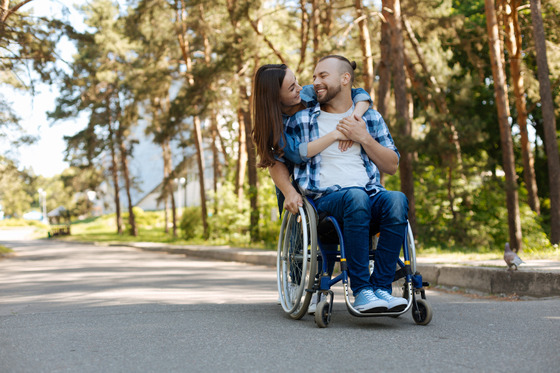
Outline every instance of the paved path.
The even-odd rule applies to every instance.
[[[450,255],[443,256],[432,256],[425,258],[417,257],[418,268],[424,279],[434,286],[456,287],[464,290],[492,294],[511,296],[547,297],[560,296],[560,262],[548,260],[527,260],[518,271],[508,271],[505,262],[501,259],[489,261],[459,261]],[[140,248],[144,250],[164,252],[208,259],[242,262],[272,266],[276,266],[276,251],[270,251],[245,249],[226,246],[174,245],[143,242],[145,243],[130,243],[130,246]]]
[[[359,319],[349,316],[338,295],[331,325],[326,329],[317,328],[309,316],[297,322],[288,318],[276,303],[275,271],[269,267],[230,262],[217,262],[158,252],[148,252],[128,247],[104,247],[43,240],[0,242],[15,249],[17,255],[0,261],[0,372],[244,372],[251,371],[274,372],[375,371],[432,372],[557,372],[560,364],[560,299],[509,301],[472,297],[439,291],[427,291],[434,310],[434,319],[427,327],[415,325],[408,313],[399,318]]]

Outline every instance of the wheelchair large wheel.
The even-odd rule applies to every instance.
[[[301,319],[306,313],[312,297],[312,290],[317,269],[317,224],[315,211],[308,201],[304,199],[304,206],[300,207],[299,214],[293,215],[286,211],[283,219],[279,237],[277,263],[277,281],[281,304],[284,310],[292,319]]]

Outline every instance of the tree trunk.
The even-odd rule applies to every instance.
[[[373,101],[375,101],[375,93],[373,89],[373,79],[374,75],[373,68],[373,60],[371,48],[371,41],[368,28],[367,17],[364,13],[364,10],[362,6],[362,0],[355,0],[356,14],[357,18],[361,20],[358,22],[359,30],[360,46],[362,53],[362,72],[364,88],[370,95]]]
[[[507,0],[508,4],[504,4],[504,14],[505,36],[506,46],[509,53],[510,62],[511,79],[514,91],[516,108],[518,116],[517,121],[519,126],[521,138],[521,146],[524,171],[524,179],[528,193],[529,204],[532,210],[540,215],[540,204],[538,196],[533,154],[528,137],[527,124],[527,113],[525,95],[524,81],[521,70],[522,58],[522,49],[521,31],[519,26],[517,8],[519,5],[519,0]]]
[[[207,204],[205,190],[205,167],[203,146],[200,122],[200,118],[197,116],[193,116],[193,133],[197,154],[197,161],[199,174],[201,209],[201,215],[203,226],[203,237],[207,238],[209,235],[207,217]],[[187,32],[185,4],[183,0],[180,0],[180,9],[177,5],[177,21],[180,22],[177,34],[182,56],[186,66],[186,78],[189,85],[194,85],[193,66],[191,56],[189,51],[190,47]],[[195,112],[199,108],[195,105]],[[201,16],[204,10],[201,7]]]
[[[309,14],[307,13],[306,6],[308,0],[300,0],[301,22],[300,38],[301,42],[300,52],[300,56],[296,72],[296,76],[300,76],[303,70],[305,63],[308,42],[309,40],[309,31],[310,27]]]
[[[257,162],[256,149],[251,137],[252,127],[250,99],[247,95],[247,90],[245,86],[242,86],[240,91],[243,93],[243,97],[239,97],[243,103],[243,116],[245,124],[246,134],[246,142],[248,175],[249,187],[249,196],[251,212],[250,213],[250,232],[251,242],[258,242],[259,238],[259,220],[258,197]],[[258,66],[257,62],[254,66]]]
[[[495,8],[494,0],[485,0],[485,6],[490,57],[492,68],[493,78],[501,141],[503,164],[506,180],[506,197],[507,205],[510,246],[514,251],[519,252],[522,248],[520,215],[519,211],[517,186],[511,130],[508,120],[509,116],[509,104],[506,89],[506,83],[505,72],[503,62],[503,50],[500,42],[498,26]]]
[[[244,196],[244,184],[247,165],[247,139],[246,126],[243,111],[240,105],[237,111],[237,118],[239,126],[238,143],[238,153],[236,173],[236,181],[235,186],[237,194],[238,202],[238,206],[240,210],[243,203],[241,203]]]
[[[205,177],[204,173],[205,169],[205,165],[202,139],[201,132],[200,120],[198,116],[193,117],[195,144],[197,151],[197,162],[199,173],[200,196],[201,200],[201,211],[203,227],[203,234],[204,238],[208,238],[209,234],[207,216],[208,216],[207,209],[207,204],[205,190]]]
[[[168,201],[168,197],[167,194],[163,200],[164,202],[164,225],[165,223],[164,231],[167,235],[169,232],[169,220]],[[162,193],[166,194],[167,193],[162,190]],[[164,174],[165,176],[165,172],[164,170]],[[164,175],[164,179],[165,181],[165,177]]]
[[[386,17],[387,17],[387,12],[384,7],[383,12],[384,17],[381,26],[380,53],[380,60],[378,64],[378,71],[379,79],[377,99],[377,109],[381,116],[386,119],[386,117],[390,100],[391,76],[391,37],[391,29]],[[384,173],[380,172],[380,183],[384,186]],[[376,105],[374,101],[374,107]]]
[[[388,8],[387,18],[391,27],[391,48],[392,70],[394,86],[395,102],[398,135],[406,138],[410,138],[412,134],[412,124],[409,115],[409,109],[407,96],[406,79],[404,61],[404,44],[402,32],[402,22],[401,15],[400,0],[385,0],[382,5]],[[407,147],[402,147],[398,149],[401,154],[399,167],[400,171],[401,191],[407,196],[409,203],[409,220],[413,230],[416,228],[414,186],[413,171],[413,155]]]
[[[131,189],[130,182],[129,170],[128,165],[128,153],[124,142],[123,135],[123,129],[119,126],[117,139],[119,144],[121,159],[121,163],[122,175],[123,179],[124,179],[128,205],[129,216],[128,220],[130,225],[130,231],[129,231],[132,236],[137,236],[138,234],[137,228],[135,222],[135,217],[133,209],[132,200],[130,190]]]
[[[117,233],[120,235],[123,233],[122,224],[122,219],[120,205],[119,187],[118,166],[116,151],[115,146],[115,134],[113,128],[113,124],[112,115],[110,111],[110,98],[107,98],[106,105],[106,109],[108,112],[109,143],[111,156],[111,171],[114,188],[115,196],[114,196],[116,216]]]
[[[177,237],[177,215],[175,202],[174,195],[174,191],[173,180],[171,179],[172,165],[171,149],[169,144],[169,140],[165,140],[163,143],[164,176],[164,186],[167,191],[167,195],[170,197],[172,214],[172,231],[173,237]]]
[[[540,0],[530,0],[531,14],[536,51],[539,83],[539,88],[543,118],[545,148],[547,155],[549,177],[551,212],[551,231],[550,240],[552,244],[560,244],[560,155],[559,157],[556,123],[550,83],[545,37],[541,11],[541,4]]]
[[[217,214],[218,210],[218,200],[217,196],[218,190],[218,181],[221,177],[221,163],[219,159],[218,146],[217,148],[218,139],[220,136],[218,129],[218,123],[215,108],[210,108],[210,128],[212,141],[211,142],[213,177],[214,207],[214,214]],[[202,29],[202,34],[204,45],[204,60],[207,67],[211,69],[211,62],[212,48],[205,28]],[[199,4],[200,10],[200,18],[202,23],[206,23],[204,16],[204,7],[202,3]],[[215,88],[213,83],[211,83],[210,87],[213,91]],[[203,214],[205,218],[208,214]],[[202,163],[204,165],[203,160]]]
[[[313,40],[313,64],[316,64],[318,60],[321,56],[320,55],[320,33],[319,26],[321,22],[320,17],[320,0],[311,0],[312,6],[311,24]]]
[[[218,196],[217,198],[219,180],[222,176],[222,167],[221,163],[219,159],[219,152],[217,144],[218,144],[219,140],[218,128],[217,123],[216,113],[213,108],[210,115],[210,122],[212,141],[212,153],[213,175],[213,181],[214,203],[213,213],[216,214],[218,213]]]

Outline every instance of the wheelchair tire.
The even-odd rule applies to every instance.
[[[422,299],[416,299],[415,304],[413,302],[412,312],[412,316],[416,324],[421,325],[425,325],[429,324],[432,318],[433,313],[432,312],[431,306],[426,300]]]
[[[317,304],[317,306],[316,311],[314,317],[315,322],[319,328],[326,328],[328,325],[330,320],[329,313],[330,305],[328,301],[322,301]]]
[[[283,219],[279,237],[277,261],[277,283],[281,304],[284,310],[292,319],[301,319],[306,313],[312,297],[314,281],[317,271],[317,223],[315,210],[304,197],[304,206],[300,210],[298,215],[294,215],[286,211]]]

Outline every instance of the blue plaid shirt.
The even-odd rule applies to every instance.
[[[308,195],[315,199],[325,194],[333,192],[342,188],[338,185],[326,187],[320,187],[320,181],[321,153],[311,158],[308,162],[294,166],[293,175],[303,194]],[[285,131],[288,136],[292,136],[300,142],[305,143],[313,141],[319,138],[319,130],[317,120],[320,114],[320,103],[306,109],[298,112],[287,121]],[[369,109],[363,116],[368,131],[375,140],[385,147],[394,150],[400,160],[400,154],[399,154],[386,124],[380,114],[376,110]],[[375,164],[368,156],[363,147],[361,150],[361,156],[364,163],[369,180],[365,187],[366,191],[372,195],[385,188],[380,183],[380,173],[378,168]]]

